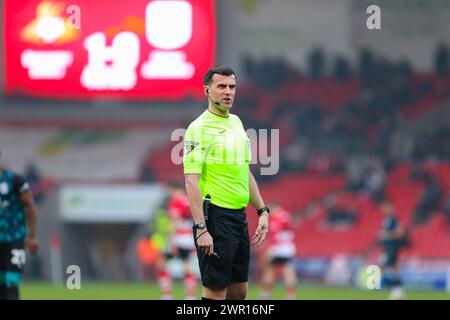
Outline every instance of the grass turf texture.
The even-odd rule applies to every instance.
[[[74,300],[78,299],[89,300],[157,300],[160,298],[159,288],[156,284],[108,283],[99,283],[93,282],[81,284],[81,289],[70,290],[62,286],[54,286],[48,283],[40,282],[24,282],[21,286],[21,299],[28,300],[38,299],[47,300]],[[321,286],[303,285],[298,288],[297,296],[298,300],[383,300],[388,298],[388,291],[379,290],[369,291],[363,291],[352,288],[323,287]],[[450,300],[450,294],[445,292],[431,291],[418,291],[406,290],[407,300]],[[248,299],[255,300],[259,298],[259,287],[251,284],[249,288]],[[174,284],[174,298],[179,300],[183,299],[183,286],[180,284]],[[275,288],[272,294],[272,299],[284,299],[284,289],[280,286]],[[201,291],[199,287],[197,297],[200,298]]]

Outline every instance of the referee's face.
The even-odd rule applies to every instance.
[[[234,101],[236,85],[236,80],[234,75],[226,76],[218,74],[214,74],[211,82],[208,88],[209,92],[210,99],[216,103],[219,103],[221,107],[225,108],[229,111],[231,109]]]

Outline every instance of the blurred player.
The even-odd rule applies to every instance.
[[[19,300],[19,287],[26,258],[25,251],[25,245],[30,253],[36,253],[38,248],[38,243],[36,237],[36,209],[28,183],[20,176],[7,169],[0,167],[0,300]],[[1,150],[0,152],[0,161],[1,159]]]
[[[405,296],[400,275],[398,268],[398,259],[399,253],[404,244],[404,241],[406,233],[404,228],[398,221],[394,214],[392,205],[389,201],[382,204],[382,211],[385,217],[382,223],[382,228],[378,238],[379,242],[383,248],[384,252],[381,264],[383,275],[383,283],[391,290],[389,298],[392,299],[404,299]]]
[[[269,235],[269,240],[268,247],[263,256],[264,264],[262,278],[262,286],[260,296],[263,299],[269,299],[276,279],[275,273],[277,266],[282,268],[284,284],[286,287],[286,298],[292,300],[296,298],[297,276],[292,261],[296,252],[296,247],[294,241],[294,233],[292,229],[292,221],[291,214],[283,209],[279,204],[273,202],[270,206],[273,210],[270,218],[271,228]]]
[[[168,212],[171,223],[171,234],[165,249],[163,253],[160,257],[157,264],[158,270],[157,276],[161,291],[161,298],[165,300],[172,299],[172,281],[170,273],[167,270],[167,261],[172,258],[178,257],[183,261],[185,296],[187,300],[191,300],[195,299],[196,293],[196,278],[191,268],[190,260],[190,256],[194,251],[195,247],[192,235],[192,220],[188,200],[183,187],[180,183],[174,181],[169,183],[167,188],[170,198],[168,205]]]

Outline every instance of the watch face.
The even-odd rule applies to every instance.
[[[205,222],[201,222],[197,224],[197,228],[199,229],[203,229],[207,227],[206,226]]]

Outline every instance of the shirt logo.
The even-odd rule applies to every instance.
[[[29,190],[30,188],[28,183],[26,182],[25,182],[20,189],[20,193],[23,193]]]
[[[225,132],[227,130],[225,129],[220,131],[217,133],[221,134]]]
[[[0,183],[0,194],[6,195],[9,191],[8,184],[4,182],[2,183]]]
[[[185,141],[184,145],[185,149],[185,156],[187,155],[194,150],[197,145],[199,144],[198,142],[190,141]]]

